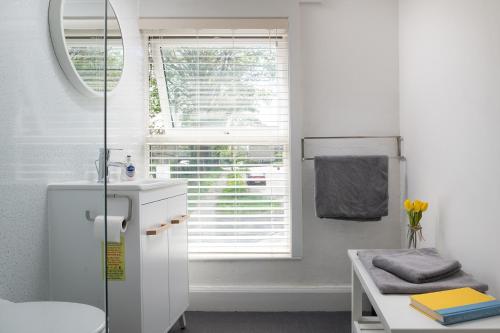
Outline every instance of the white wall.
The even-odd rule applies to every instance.
[[[399,135],[398,92],[398,2],[394,0],[373,1],[327,0],[321,5],[305,5],[301,6],[302,64],[304,101],[303,112],[303,136]],[[391,159],[390,164],[390,190],[389,216],[380,223],[360,223],[320,220],[314,216],[313,187],[314,175],[312,162],[303,162],[303,187],[304,258],[300,267],[304,278],[295,282],[301,284],[340,285],[350,286],[350,266],[346,253],[349,248],[396,248],[400,246],[399,160]],[[316,154],[385,153],[394,156],[396,152],[394,141],[361,140],[361,141],[316,142],[309,145],[308,156]]]
[[[147,116],[144,112],[144,106],[148,101],[145,96],[144,75],[144,60],[143,43],[138,24],[138,0],[109,0],[113,6],[118,17],[124,38],[125,64],[123,76],[118,86],[109,99],[108,114],[108,145],[113,148],[123,148],[123,152],[112,153],[112,159],[121,161],[127,153],[131,154],[137,168],[137,177],[143,177],[144,147],[146,126],[145,121]]]
[[[447,254],[461,261],[465,269],[489,284],[493,293],[500,297],[500,269],[498,264],[500,225],[498,221],[497,207],[500,200],[500,179],[497,175],[500,168],[500,51],[500,2],[493,0],[400,0],[401,130],[406,142],[405,149],[408,159],[410,196],[426,199],[430,202],[430,208],[423,221],[424,235],[430,245],[435,244]]]
[[[295,2],[273,1],[172,0],[168,1],[142,0],[140,11],[143,16],[193,17],[197,16],[232,17],[292,16],[295,24],[300,24],[301,65],[291,69],[302,73],[303,101],[301,136],[340,135],[398,134],[398,65],[400,61],[401,127],[408,163],[410,196],[430,200],[431,207],[423,222],[427,245],[435,244],[446,253],[462,261],[466,269],[491,285],[493,292],[500,297],[500,271],[484,258],[494,258],[500,251],[497,239],[500,227],[496,220],[496,203],[500,198],[500,181],[495,176],[500,166],[498,150],[500,115],[500,21],[500,3],[495,0],[400,0],[399,17],[400,30],[398,59],[398,4],[396,0],[326,0],[320,5],[302,5],[299,13]],[[102,103],[82,96],[71,87],[61,71],[52,51],[47,25],[48,0],[3,1],[0,6],[0,162],[2,172],[0,176],[0,297],[18,301],[47,298],[47,227],[45,202],[46,184],[50,182],[83,178],[92,170],[97,148],[102,145]],[[286,309],[285,304],[300,304],[308,309],[346,309],[349,266],[345,253],[348,248],[399,247],[397,164],[392,163],[390,218],[376,225],[321,221],[313,216],[312,176],[309,164],[303,168],[303,260],[261,261],[193,262],[191,266],[194,305],[200,308]],[[110,140],[114,146],[130,149],[136,157],[141,157],[143,136],[142,55],[136,21],[137,9],[135,0],[114,0],[126,34],[127,58],[124,80],[110,104]]]
[[[48,0],[24,0],[20,1],[3,1],[0,5],[0,136],[0,247],[0,297],[16,301],[47,299],[48,291],[48,260],[46,206],[46,184],[53,182],[86,178],[88,173],[94,171],[93,163],[99,147],[103,146],[103,100],[91,100],[81,95],[73,88],[60,69],[53,51],[48,30]],[[124,82],[110,101],[110,141],[116,146],[121,146],[126,138],[134,144],[123,146],[142,157],[143,116],[141,112],[143,104],[142,83],[142,57],[136,19],[137,5],[135,0],[115,0],[115,5],[123,21],[123,28],[129,37],[125,41],[128,47]]]
[[[296,1],[233,1],[205,0],[175,1],[141,0],[140,15],[146,17],[287,17],[295,30],[290,33],[291,45],[300,43],[301,63],[291,66],[291,76],[302,74],[299,92],[303,98],[302,126],[295,128],[297,136],[344,135],[399,135],[398,95],[398,5],[396,0],[326,0],[320,5],[303,5],[299,8]],[[399,209],[399,178],[398,161],[391,163],[391,188],[390,216],[379,223],[363,223],[323,221],[314,217],[313,202],[312,171],[310,162],[305,162],[302,173],[303,181],[299,186],[303,192],[303,260],[218,261],[191,262],[190,277],[192,290],[191,303],[193,309],[238,310],[308,310],[347,309],[349,301],[350,267],[346,252],[350,248],[390,248],[400,246]],[[388,143],[372,146],[382,151],[392,147],[390,153],[394,154],[394,145]],[[292,48],[292,57],[296,55]]]
[[[102,140],[102,106],[79,95],[69,84],[60,70],[51,49],[46,20],[47,0],[31,0],[1,3],[0,96],[2,100],[0,126],[2,175],[0,175],[2,199],[0,238],[0,253],[10,253],[0,256],[0,296],[16,300],[41,299],[46,297],[47,276],[45,202],[45,185],[51,181],[82,178],[91,165]],[[320,5],[304,5],[299,8],[295,1],[283,0],[234,1],[212,0],[141,0],[140,12],[141,16],[190,17],[289,17],[291,22],[292,72],[294,79],[291,96],[294,110],[293,130],[296,136],[398,134],[398,0],[326,0]],[[295,205],[295,209],[302,208],[303,229],[303,260],[226,261],[192,262],[190,274],[193,288],[192,305],[199,309],[307,310],[348,309],[349,264],[346,253],[347,248],[387,248],[399,246],[399,190],[397,164],[392,163],[390,217],[379,223],[353,223],[318,220],[313,214],[311,165],[307,164],[293,179],[305,179],[293,185],[296,195],[303,191],[302,207]],[[134,155],[141,155],[144,111],[142,91],[142,56],[135,22],[136,8],[133,0],[115,0],[119,17],[129,22],[122,26],[126,32],[127,54],[127,72],[110,106],[110,135],[113,146],[123,146],[125,141],[134,143]],[[294,156],[298,156],[298,141],[292,145]],[[376,144],[372,148],[384,150],[386,146]],[[302,162],[296,157],[293,162],[300,167]],[[24,65],[17,69],[12,64]],[[23,172],[35,170],[34,174]]]

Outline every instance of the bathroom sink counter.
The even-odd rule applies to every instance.
[[[144,179],[140,180],[117,182],[112,182],[107,184],[107,189],[110,191],[145,191],[182,185],[186,184],[186,180],[180,179],[163,179],[159,180],[155,179]],[[104,188],[105,184],[91,181],[72,181],[74,182],[57,183],[48,185],[48,190],[56,190],[60,189],[69,190],[96,190]]]
[[[108,218],[108,227],[120,229],[119,240],[120,246],[114,248],[115,255],[120,261],[113,266],[114,272],[108,280],[108,304],[113,313],[109,318],[110,332],[132,333],[168,332],[177,321],[185,325],[184,314],[189,304],[188,251],[187,232],[187,184],[185,180],[153,179],[108,183],[105,207],[103,185],[93,181],[79,181],[50,185],[48,193],[49,270],[51,278],[49,282],[49,298],[55,301],[84,303],[97,307],[105,303],[104,294],[97,286],[103,279],[103,234],[96,235],[94,225],[97,218],[106,215],[114,217],[114,224]],[[123,220],[127,220],[127,227],[123,230]]]

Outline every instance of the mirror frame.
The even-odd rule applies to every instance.
[[[77,90],[86,96],[95,98],[104,97],[105,91],[101,92],[96,91],[89,86],[81,77],[78,73],[76,68],[71,60],[67,47],[64,30],[63,10],[65,0],[50,0],[49,5],[49,29],[53,47],[60,66],[68,79]],[[125,46],[123,34],[118,16],[110,0],[105,0],[111,7],[116,17],[122,38],[123,52],[123,62],[122,75],[116,87],[111,91],[106,92],[109,97],[117,88],[123,75],[125,64]]]

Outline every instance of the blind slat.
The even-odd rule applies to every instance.
[[[290,225],[286,222],[279,222],[275,221],[271,222],[270,221],[260,222],[254,222],[256,221],[250,222],[235,221],[223,222],[213,222],[205,220],[199,222],[195,221],[191,221],[189,222],[190,226],[230,226],[239,227],[241,226],[246,227],[250,225],[264,225],[269,227],[278,226],[286,227]]]

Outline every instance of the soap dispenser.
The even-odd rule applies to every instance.
[[[136,171],[134,163],[133,163],[131,155],[127,155],[126,158],[125,166],[124,170],[125,172],[125,176],[126,180],[134,180],[135,178],[135,173]]]

